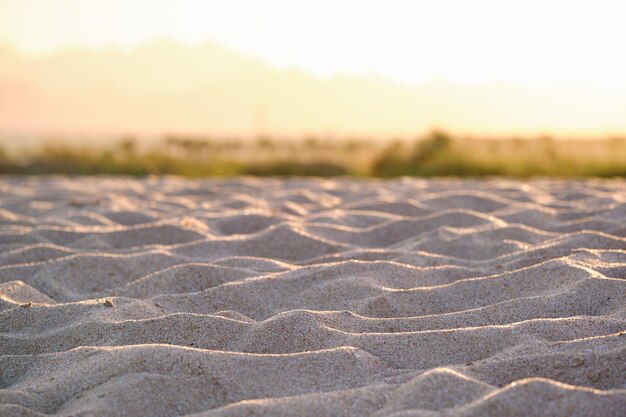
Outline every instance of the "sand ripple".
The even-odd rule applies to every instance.
[[[592,416],[624,416],[626,408],[626,182],[620,181],[397,180],[393,181],[244,179],[191,181],[174,178],[147,179],[42,177],[25,179],[2,178],[0,185],[0,416],[141,416],[367,416],[502,416],[509,415]]]

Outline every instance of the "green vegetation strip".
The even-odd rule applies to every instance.
[[[243,141],[169,137],[154,146],[141,148],[134,140],[122,140],[107,149],[71,146],[66,144],[47,144],[19,155],[10,155],[0,149],[0,173],[33,175],[44,174],[86,175],[105,174],[138,176],[167,174],[194,177],[250,175],[267,176],[318,176],[325,177],[346,175],[367,177],[428,176],[508,176],[519,177],[542,176],[575,177],[581,176],[614,177],[626,177],[626,139],[620,138],[597,140],[556,140],[545,137],[536,139],[482,139],[454,138],[442,132],[434,132],[427,136],[411,141],[395,141],[379,142],[363,140],[345,140],[310,138],[297,141],[284,141],[265,138],[254,141]]]

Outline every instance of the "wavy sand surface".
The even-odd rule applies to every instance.
[[[626,181],[399,180],[393,181],[243,179],[196,181],[178,179],[62,178],[0,179],[0,416],[180,416],[488,416],[539,415],[562,416],[626,416]]]

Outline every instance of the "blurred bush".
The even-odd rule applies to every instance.
[[[343,141],[332,138],[309,137],[300,141],[277,140],[265,137],[252,141],[169,136],[154,146],[140,145],[137,140],[127,137],[108,147],[102,148],[72,146],[68,144],[48,143],[36,149],[17,155],[0,150],[0,174],[55,174],[78,175],[106,174],[139,176],[167,174],[194,177],[247,175],[268,176],[315,176],[328,177],[344,175],[386,177],[407,176],[493,176],[497,175],[521,177],[538,176],[592,176],[603,177],[626,176],[626,138],[612,138],[605,140],[557,140],[547,137],[532,139],[505,139],[497,140],[456,138],[442,131],[434,131],[427,136],[410,141],[396,140],[389,142],[381,142],[352,138]]]

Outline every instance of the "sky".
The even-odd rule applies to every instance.
[[[27,57],[38,58],[66,48],[79,46],[91,49],[115,47],[130,50],[157,39],[170,39],[192,47],[209,40],[246,56],[257,57],[277,69],[295,68],[317,77],[331,78],[339,74],[374,75],[416,87],[441,81],[468,87],[501,83],[534,89],[569,84],[603,92],[604,96],[597,96],[617,105],[611,111],[626,120],[626,56],[623,52],[626,35],[626,1],[588,0],[475,0],[471,1],[367,0],[302,1],[292,0],[222,0],[0,0],[0,43]],[[598,122],[597,132],[620,130],[626,123],[612,118],[612,122]]]

